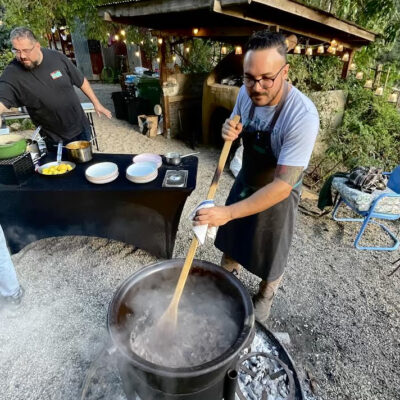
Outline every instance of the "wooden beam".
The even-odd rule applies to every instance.
[[[207,27],[208,28],[200,27],[198,29],[198,33],[196,34],[193,33],[192,29],[173,29],[153,30],[152,33],[153,36],[159,36],[166,37],[171,36],[191,38],[203,38],[222,37],[241,37],[248,38],[255,30],[260,29],[260,26],[256,24],[252,26],[226,27],[215,28]]]
[[[214,12],[215,12],[241,19],[262,25],[267,26],[272,26],[276,24],[274,22],[263,18],[263,15],[258,18],[250,17],[242,11],[235,10],[231,9],[222,9],[221,7],[220,0],[215,0],[214,5]],[[282,22],[280,25],[281,30],[284,30],[296,34],[318,40],[324,42],[330,42],[332,38],[331,36],[324,36],[321,32],[321,34],[310,33],[310,31],[300,29],[296,27],[286,25]],[[363,46],[361,45],[357,45],[346,42],[341,40],[341,42],[345,47],[353,49],[357,49]]]
[[[280,10],[284,12],[294,14],[294,15],[314,21],[349,34],[355,35],[371,42],[375,40],[375,34],[351,23],[343,21],[333,15],[323,11],[318,11],[302,4],[289,0],[251,0],[249,4],[256,3]]]

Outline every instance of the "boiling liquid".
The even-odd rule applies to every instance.
[[[183,294],[178,307],[178,321],[176,329],[171,335],[161,330],[158,322],[171,301],[176,284],[176,280],[164,281],[157,286],[140,289],[129,305],[134,312],[132,323],[133,327],[130,337],[130,343],[132,351],[141,357],[155,364],[170,367],[190,367],[203,364],[216,358],[226,351],[235,341],[239,333],[239,327],[237,323],[240,315],[236,301],[222,293],[215,283],[210,277],[190,275],[187,280]]]

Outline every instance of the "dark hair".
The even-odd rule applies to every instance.
[[[30,40],[33,42],[37,42],[37,39],[33,32],[29,29],[25,27],[15,27],[10,33],[10,41],[13,41],[14,39],[25,38]]]
[[[276,32],[272,32],[267,30],[259,31],[253,33],[249,39],[246,45],[246,52],[250,50],[260,50],[272,48],[276,48],[279,54],[286,59],[287,50],[287,46],[284,35],[280,33]]]

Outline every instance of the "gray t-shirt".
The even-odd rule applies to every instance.
[[[37,67],[31,70],[27,70],[15,59],[8,65],[0,78],[0,101],[8,108],[25,106],[35,126],[42,125],[42,132],[55,141],[73,138],[89,128],[89,124],[73,86],[81,87],[85,78],[66,56],[57,51],[42,48],[43,60]]]
[[[290,90],[288,94],[284,105],[271,135],[271,146],[279,165],[296,166],[302,166],[307,168],[318,132],[319,128],[319,117],[315,106],[310,99],[293,86],[290,86]],[[245,86],[241,86],[231,118],[235,115],[240,115],[242,124],[250,131],[266,131],[275,113],[276,106],[270,106],[256,107],[253,118],[250,122],[249,115],[252,102],[247,93]]]

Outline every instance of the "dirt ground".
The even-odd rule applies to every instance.
[[[358,223],[337,223],[329,215],[319,216],[315,200],[303,198],[285,277],[274,302],[269,328],[276,332],[288,332],[292,343],[287,348],[294,361],[310,399],[327,400],[400,400],[400,271],[389,276],[400,262],[400,252],[359,251],[352,246],[359,227]],[[0,308],[0,399],[79,400],[88,370],[92,378],[85,399],[125,400],[113,359],[100,352],[107,342],[106,323],[107,307],[118,285],[135,271],[158,260],[151,255],[126,244],[105,239],[74,236],[44,239],[30,244],[13,257],[18,276],[26,291],[22,307],[13,313]],[[148,151],[161,154],[174,150],[184,153],[192,150],[181,141],[159,137],[150,139],[140,134],[127,122],[114,119],[110,121],[95,116],[95,124],[102,152],[135,154]],[[173,257],[185,257],[191,237],[190,212],[205,197],[218,160],[219,149],[199,146],[199,166],[196,189],[188,199],[182,214]],[[209,239],[196,253],[197,258],[218,264],[221,255]],[[215,202],[222,205],[233,182],[232,174],[227,170],[223,173]],[[110,92],[119,90],[119,86],[94,84],[94,88],[104,105],[113,109]],[[239,278],[252,294],[256,291],[258,279],[244,270]],[[384,242],[386,238],[376,227],[367,231],[365,241]],[[399,233],[399,223],[393,223],[392,229]]]

